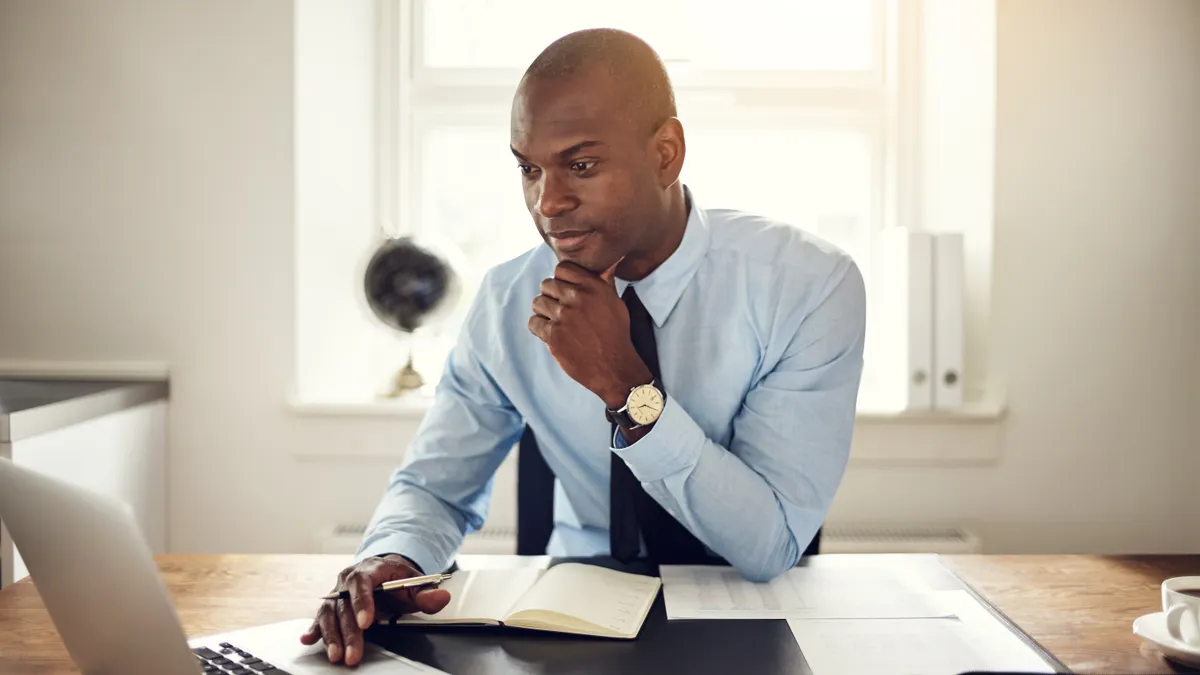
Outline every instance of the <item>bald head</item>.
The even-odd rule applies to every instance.
[[[607,28],[572,33],[554,42],[530,65],[513,99],[509,145],[520,169],[526,205],[541,235],[562,261],[569,261],[598,273],[619,262],[617,273],[626,279],[639,279],[659,262],[672,237],[680,236],[687,217],[682,188],[678,181],[685,154],[684,136],[667,73],[657,55],[646,43],[628,33]]]
[[[622,97],[621,107],[625,113],[637,118],[637,126],[653,131],[669,118],[677,116],[674,93],[665,67],[657,53],[645,42],[631,33],[609,28],[582,30],[565,35],[546,47],[527,69],[521,81],[522,87],[539,80],[561,80],[577,78],[597,68],[621,84],[619,91],[613,92]]]

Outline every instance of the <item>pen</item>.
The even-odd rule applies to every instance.
[[[453,574],[433,574],[385,582],[373,589],[374,594],[398,589],[431,585],[435,585],[450,578]],[[338,599],[350,599],[350,590],[341,590],[340,592],[332,593],[321,597],[321,599],[331,600]]]

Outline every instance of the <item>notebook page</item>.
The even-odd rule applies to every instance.
[[[622,635],[635,635],[657,594],[660,583],[658,578],[624,573],[597,566],[575,563],[564,563],[546,570],[541,579],[513,608],[512,614],[527,610],[553,611],[583,620]]]
[[[502,621],[516,603],[537,581],[544,571],[536,568],[487,570],[457,571],[450,579],[442,583],[439,587],[450,592],[451,600],[447,607],[435,614],[418,613],[404,616],[403,620],[424,620],[442,623],[447,622],[484,619]]]

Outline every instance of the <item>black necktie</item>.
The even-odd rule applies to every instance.
[[[655,564],[700,564],[713,562],[702,543],[646,493],[623,460],[612,452],[610,487],[610,543],[612,556],[624,563],[636,558],[640,550],[640,537],[645,540],[649,557]],[[652,373],[657,387],[665,392],[660,369],[653,322],[633,287],[628,286],[622,297],[630,314],[630,335],[636,351]]]

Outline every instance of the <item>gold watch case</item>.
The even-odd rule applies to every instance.
[[[630,419],[640,426],[652,424],[658,420],[664,410],[664,400],[660,391],[651,384],[645,384],[634,388],[627,397],[626,406],[626,411]]]

